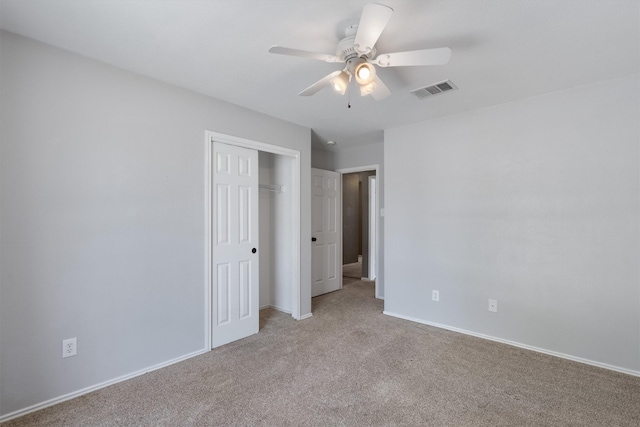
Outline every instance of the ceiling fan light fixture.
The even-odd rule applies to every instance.
[[[344,70],[336,76],[330,80],[330,83],[333,88],[342,95],[344,95],[346,91],[349,81],[349,76]]]
[[[376,83],[373,81],[370,82],[364,85],[360,85],[360,92],[361,96],[365,96],[371,94],[377,87]]]
[[[356,66],[354,74],[357,82],[362,86],[370,84],[374,79],[376,74],[375,67],[371,64],[366,62],[362,62]]]
[[[336,70],[297,94],[301,96],[310,96],[329,85],[344,96],[352,79],[355,79],[363,97],[370,94],[376,101],[382,100],[392,93],[377,74],[377,67],[397,67],[442,65],[447,63],[451,55],[451,49],[447,47],[378,54],[376,44],[394,11],[391,7],[377,3],[367,3],[363,8],[359,23],[351,25],[345,30],[345,36],[337,43],[335,55],[314,52],[277,46],[271,46],[268,52],[273,53],[319,60],[331,63],[344,63],[345,67],[341,70]]]

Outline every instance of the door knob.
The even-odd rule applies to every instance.
[[[257,251],[256,247],[255,249],[254,247],[252,250],[252,254],[253,252],[255,254]]]
[[[311,241],[312,239],[312,243],[313,242],[317,241],[316,237],[312,237]]]

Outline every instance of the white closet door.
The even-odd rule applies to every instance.
[[[259,276],[258,235],[258,151],[215,142],[213,156],[213,185],[212,210],[213,214],[212,235],[212,278],[213,282],[212,303],[212,347],[217,347],[259,332],[259,295],[258,280]]]

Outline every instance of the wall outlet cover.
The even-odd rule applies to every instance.
[[[489,311],[492,312],[497,312],[497,300],[489,299],[488,308]]]
[[[77,354],[77,339],[75,336],[74,338],[66,339],[62,341],[62,358],[64,358],[74,356]]]

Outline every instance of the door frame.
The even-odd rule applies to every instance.
[[[348,168],[336,169],[341,175],[351,173],[374,171],[377,179],[377,186],[378,190],[380,181],[379,178],[379,164],[370,165]],[[375,264],[376,268],[375,293],[375,298],[382,299],[380,293],[378,276],[379,256],[380,247],[379,246],[379,222],[380,216],[378,211],[377,217],[378,221],[377,222],[378,227],[376,229],[375,235],[376,251]],[[380,207],[380,191],[378,191],[376,193],[376,205]],[[341,197],[345,197],[343,193]]]
[[[378,175],[368,176],[369,190],[369,209],[367,213],[369,217],[368,240],[369,238],[369,266],[368,277],[372,280],[377,280],[377,251],[378,253],[377,242],[375,236],[378,226],[378,214],[377,216],[378,208],[377,202],[378,184]],[[375,190],[374,197],[371,197],[372,186]],[[375,230],[373,234],[371,231],[372,227]]]
[[[293,230],[292,237],[292,252],[291,256],[293,268],[292,275],[292,317],[297,320],[301,319],[300,309],[301,305],[301,279],[300,275],[301,267],[300,246],[301,226],[300,213],[300,181],[301,157],[299,151],[266,143],[211,131],[205,131],[205,183],[204,187],[205,193],[204,197],[205,205],[205,281],[204,288],[205,348],[210,351],[212,342],[212,332],[211,328],[212,314],[212,297],[213,293],[212,266],[213,247],[212,243],[212,227],[213,213],[211,207],[213,172],[212,156],[213,152],[213,141],[289,157],[293,159],[292,184],[291,188],[292,200],[292,210],[291,214]]]

